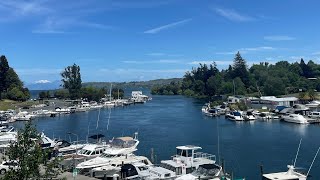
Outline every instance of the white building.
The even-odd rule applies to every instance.
[[[291,107],[295,104],[299,102],[298,101],[299,99],[295,97],[288,97],[278,98],[274,96],[263,96],[259,99],[263,100],[270,101],[279,106],[284,106]]]

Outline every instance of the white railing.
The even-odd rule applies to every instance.
[[[194,158],[202,158],[211,160],[216,161],[216,156],[211,154],[201,152],[197,152],[195,153],[194,154]]]

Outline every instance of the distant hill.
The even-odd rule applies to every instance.
[[[34,83],[26,84],[26,87],[30,90],[53,90],[61,88],[60,86],[61,82],[61,81],[58,80],[50,82],[50,81],[45,80],[41,80],[39,81],[38,81]]]
[[[136,87],[143,88],[147,88],[149,89],[153,87],[153,86],[160,85],[160,86],[169,84],[172,82],[178,82],[182,81],[182,78],[172,78],[170,79],[159,79],[147,81],[141,81],[123,82],[89,82],[83,83],[83,85],[84,87],[91,86],[100,88],[105,87],[105,88],[109,88],[111,83],[114,88],[119,88],[123,89]]]

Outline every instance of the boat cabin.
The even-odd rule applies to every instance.
[[[176,175],[188,174],[192,172],[201,165],[204,164],[213,164],[217,161],[215,155],[207,154],[208,153],[197,152],[195,151],[202,149],[201,147],[191,145],[187,145],[185,146],[180,146],[176,147],[177,151],[177,153],[175,156],[174,155],[172,160],[167,160],[161,161],[161,167],[168,169],[176,173]]]
[[[96,157],[100,155],[108,148],[109,148],[109,145],[108,147],[105,143],[100,145],[94,144],[89,144],[85,146],[79,151],[78,152],[77,154],[81,156],[88,157]]]

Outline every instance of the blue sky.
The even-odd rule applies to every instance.
[[[235,52],[239,51],[249,64],[264,61],[275,62],[279,60],[298,61],[301,57],[307,60],[312,59],[319,64],[320,50],[319,38],[320,26],[318,22],[320,1],[284,0],[255,1],[251,0],[232,1],[224,0],[71,0],[35,0],[31,1],[11,0],[9,1],[0,1],[0,37],[1,41],[0,54],[6,55],[11,66],[15,68],[22,80],[26,83],[44,80],[41,82],[59,80],[63,68],[74,63],[80,65],[83,81],[130,81],[177,77],[182,77],[186,71],[196,66],[200,63],[209,63],[215,61],[220,69],[226,67],[232,62]]]

